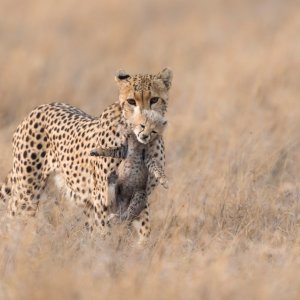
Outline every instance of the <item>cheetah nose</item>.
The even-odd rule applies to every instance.
[[[143,133],[141,137],[144,141],[145,140],[148,138],[148,135],[144,134]]]

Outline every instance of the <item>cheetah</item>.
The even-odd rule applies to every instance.
[[[157,137],[161,136],[166,126],[167,122],[160,114],[154,111],[144,110],[142,114],[129,119],[129,129],[122,134],[126,137],[126,145],[122,145],[120,148],[110,149],[104,149],[100,148],[91,150],[91,155],[95,156],[112,157],[117,157],[123,159],[116,172],[114,170],[108,177],[108,197],[113,205],[111,210],[114,213],[110,215],[110,220],[114,219],[120,222],[126,221],[130,224],[140,213],[146,204],[146,187],[149,172],[146,167],[143,159],[148,147],[148,143],[154,142]],[[163,170],[158,165],[155,169],[153,174],[166,189],[167,187],[167,180]]]
[[[69,198],[75,202],[84,206],[84,213],[87,217],[85,225],[91,233],[96,229],[103,237],[109,233],[108,211],[109,203],[107,197],[107,177],[111,172],[116,171],[122,159],[107,157],[90,157],[90,151],[96,147],[109,148],[122,146],[122,139],[119,130],[133,114],[140,114],[145,110],[153,110],[164,116],[167,110],[168,102],[168,96],[172,80],[172,71],[166,68],[157,74],[142,74],[130,75],[124,71],[119,71],[115,78],[119,88],[119,100],[107,107],[99,117],[93,117],[79,109],[65,103],[52,103],[39,106],[26,117],[17,128],[13,136],[12,146],[13,158],[12,168],[5,183],[1,187],[1,198],[8,203],[8,210],[10,215],[35,216],[43,192],[50,174],[54,172]],[[149,170],[156,165],[165,166],[165,154],[163,138],[159,137],[150,145],[145,158],[145,164]],[[146,240],[150,234],[149,209],[147,204],[138,218],[134,221],[134,225],[138,232],[140,241]],[[151,175],[147,181],[146,193],[148,197],[158,183],[155,177]]]

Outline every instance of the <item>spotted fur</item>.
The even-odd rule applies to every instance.
[[[159,137],[161,137],[166,126],[167,122],[160,114],[154,111],[144,110],[140,116],[130,118],[130,123],[123,133],[125,140],[125,144],[118,148],[108,149],[99,148],[91,150],[91,155],[107,157],[123,158],[116,172],[111,173],[108,177],[108,198],[113,205],[111,211],[114,215],[114,218],[121,222],[126,221],[130,224],[134,219],[138,217],[147,202],[147,196],[146,192],[147,180],[149,176],[149,170],[145,167],[144,157],[150,145]],[[157,172],[152,173],[166,189],[167,187],[167,179],[163,169],[156,165]]]
[[[21,215],[35,216],[40,199],[46,185],[49,175],[54,172],[59,175],[65,190],[69,197],[77,203],[84,205],[84,211],[87,217],[86,225],[92,232],[96,226],[103,235],[108,232],[107,209],[110,204],[107,199],[107,175],[116,170],[120,162],[119,158],[97,158],[89,156],[91,149],[96,147],[109,148],[122,146],[121,135],[119,130],[133,114],[138,114],[145,110],[154,110],[164,115],[167,109],[168,97],[168,91],[171,85],[172,73],[169,69],[165,69],[156,75],[137,75],[131,76],[123,71],[118,72],[116,77],[119,87],[119,100],[111,105],[98,117],[93,117],[74,107],[63,103],[54,103],[39,106],[28,115],[18,127],[13,136],[13,167],[7,178],[6,183],[2,184],[0,195],[3,200],[8,200],[8,209],[11,216]],[[163,140],[159,137],[146,154],[145,161],[148,168],[155,164],[164,165],[165,157]],[[139,233],[141,241],[148,237],[150,233],[149,215],[148,208],[146,207],[134,224]],[[156,178],[150,176],[147,183],[147,194],[149,195],[157,184]]]

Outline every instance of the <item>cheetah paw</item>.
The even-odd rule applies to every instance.
[[[159,181],[162,186],[166,189],[168,189],[169,185],[168,183],[168,179],[165,177],[161,177]]]
[[[90,152],[90,156],[103,156],[104,154],[104,153],[103,149],[99,148],[95,148],[97,149],[92,149]]]
[[[108,217],[108,223],[112,225],[119,224],[120,222],[120,218],[118,214],[110,214]]]

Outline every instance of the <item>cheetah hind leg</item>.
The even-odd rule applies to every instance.
[[[48,176],[48,174],[42,174],[42,178],[39,179],[39,174],[33,177],[27,178],[22,179],[18,184],[18,186],[12,185],[12,195],[9,201],[8,208],[9,213],[12,217],[17,215],[26,217],[28,216],[32,217],[36,215],[36,214],[41,197],[44,196],[45,188]]]
[[[9,199],[11,196],[11,187],[7,186],[5,183],[1,183],[0,186],[0,201],[4,203],[7,203]]]
[[[130,223],[139,216],[142,211],[145,207],[147,202],[147,198],[146,191],[137,191],[134,195],[132,199],[131,198],[130,203],[126,211],[120,215],[120,220],[123,221],[121,222],[126,221]]]
[[[112,213],[108,216],[108,222],[110,225],[114,225],[120,223],[120,214],[118,211],[120,206],[118,202],[117,191],[117,183],[118,177],[117,173],[114,171],[109,174],[109,175],[107,179],[108,185],[107,191],[107,195],[108,203],[110,203]]]
[[[108,216],[109,223],[114,225],[119,224],[126,222],[130,224],[137,218],[145,207],[146,207],[147,199],[146,191],[137,191],[134,195],[130,201],[129,205],[125,211],[124,212],[120,206],[122,201],[118,196],[117,203],[118,201],[117,206],[113,211],[115,212]],[[118,213],[118,209],[120,210]]]
[[[133,226],[137,232],[139,239],[138,238],[138,243],[141,247],[142,246],[146,245],[149,239],[151,232],[151,227],[149,219],[149,210],[148,203],[146,207],[140,214],[132,223]]]
[[[114,171],[110,173],[107,179],[107,185],[108,183],[107,190],[107,194],[108,204],[109,202],[114,212],[117,208],[117,197],[116,193],[118,176],[116,172]]]
[[[6,204],[11,196],[11,190],[12,186],[11,177],[12,171],[10,171],[6,178],[4,183],[0,183],[0,201]]]

